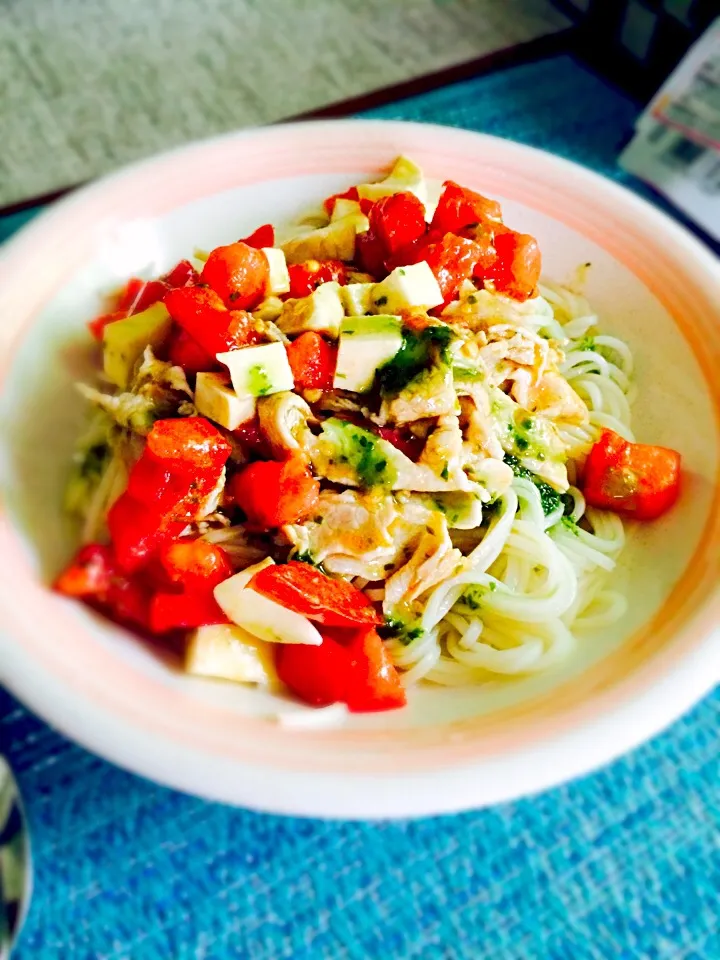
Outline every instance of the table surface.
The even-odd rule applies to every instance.
[[[720,693],[712,695],[663,735],[601,772],[534,798],[458,816],[380,824],[299,820],[263,815],[201,801],[139,779],[74,746],[0,690],[0,742],[13,764],[26,801],[34,841],[35,889],[31,910],[17,952],[17,960],[219,960],[225,958],[316,960],[320,958],[456,960],[646,960],[719,960],[718,903],[720,884]],[[502,135],[562,154],[649,194],[615,167],[617,154],[639,110],[636,104],[569,57],[561,56],[495,73],[374,110],[364,115],[438,122]],[[0,241],[36,212],[31,210],[0,221]]]

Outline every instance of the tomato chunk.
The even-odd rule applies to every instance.
[[[241,424],[233,433],[233,436],[237,438],[242,445],[246,452],[262,459],[267,459],[271,458],[270,449],[259,423],[259,418],[256,416]]]
[[[274,565],[256,573],[248,586],[291,610],[327,626],[349,627],[361,624],[377,624],[381,621],[373,606],[364,594],[346,581],[331,578],[310,564],[295,561]]]
[[[205,417],[188,417],[184,418],[156,420],[147,438],[147,448],[156,458],[180,461],[188,467],[197,470],[219,469],[225,463],[231,452],[231,447],[221,434]]]
[[[190,261],[183,259],[167,274],[162,278],[168,286],[173,288],[186,286],[195,283],[199,280],[199,276],[195,268]]]
[[[56,579],[53,586],[55,590],[68,596],[81,597],[102,596],[107,595],[115,565],[112,550],[109,546],[93,543],[81,547],[72,561]]]
[[[640,520],[655,519],[671,508],[679,496],[681,476],[681,454],[671,449],[658,446],[630,443],[612,431],[605,430],[590,452],[585,465],[583,493],[588,503],[596,508],[607,509]]]
[[[329,705],[336,702],[345,703],[352,712],[373,712],[402,707],[406,702],[406,695],[398,674],[381,639],[371,626],[346,632],[348,637],[340,641],[323,632],[323,643],[317,647],[303,645],[277,644],[276,665],[280,679],[303,701],[315,706]]]
[[[474,240],[448,233],[441,237],[429,232],[419,243],[400,251],[388,266],[401,265],[426,261],[430,267],[437,281],[446,303],[452,300],[462,282],[471,277],[476,265],[485,253],[483,247]]]
[[[168,358],[171,363],[181,367],[186,373],[191,375],[199,372],[212,371],[218,369],[220,365],[213,354],[209,353],[203,346],[182,328],[174,325],[168,340]]]
[[[461,186],[453,181],[449,180],[444,182],[442,192],[431,222],[431,229],[443,233],[459,233],[468,226],[481,223],[486,220],[502,221],[502,208],[498,202],[487,198],[476,192]]]
[[[305,331],[287,347],[288,358],[297,389],[332,390],[333,381],[337,359],[337,346],[329,343],[319,334],[313,331]]]
[[[181,584],[187,589],[210,589],[232,575],[233,569],[228,556],[221,547],[201,539],[181,540],[167,544],[161,551],[160,561],[170,581]]]
[[[542,258],[537,242],[534,237],[506,229],[501,232],[495,232],[494,243],[496,259],[491,267],[485,271],[484,279],[492,279],[496,290],[520,301],[524,301],[535,295],[542,268]]]
[[[269,264],[265,254],[244,242],[239,241],[232,244],[215,248],[210,254],[204,266],[201,276],[202,281],[209,284],[229,308],[246,310],[251,309],[263,299],[269,278]]]
[[[335,281],[345,286],[347,280],[347,266],[342,261],[329,259],[322,261],[311,260],[298,264],[292,264],[287,267],[290,279],[290,289],[286,297],[297,298],[307,296],[323,283]]]
[[[221,298],[213,290],[197,287],[185,287],[171,290],[167,295],[164,302],[172,318],[185,332],[190,337],[203,348],[206,354],[214,357],[216,353],[225,351],[232,348],[232,341],[228,334],[228,330],[231,318]]]
[[[373,206],[369,216],[370,229],[382,247],[386,258],[416,241],[426,233],[425,208],[421,201],[411,192],[403,192],[381,198]]]
[[[154,594],[150,602],[149,613],[149,626],[153,633],[161,634],[180,629],[191,629],[207,625],[228,623],[229,621],[215,600],[211,589],[201,590],[196,589],[184,591],[180,593],[160,592]]]
[[[332,216],[336,201],[341,199],[346,200],[352,200],[359,203],[362,212],[367,215],[373,205],[373,201],[365,198],[360,199],[357,187],[353,186],[344,192],[335,194],[325,199],[323,205],[328,216]]]
[[[275,238],[275,234],[273,226],[268,223],[259,227],[247,237],[242,239],[240,242],[257,249],[265,247],[269,248],[274,246]]]
[[[390,270],[386,266],[386,252],[381,240],[373,230],[369,230],[357,235],[356,242],[355,258],[364,271],[372,275],[375,279],[379,280],[385,277]],[[399,265],[403,265],[416,261],[404,259]]]
[[[249,526],[259,530],[269,530],[300,521],[311,512],[319,496],[320,486],[319,481],[311,475],[305,463],[298,457],[283,462],[269,461],[258,461],[245,467],[231,479],[229,486],[236,503],[246,514]]]

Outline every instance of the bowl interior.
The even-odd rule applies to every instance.
[[[244,235],[263,222],[284,223],[329,194],[367,176],[368,164],[355,168],[348,162],[331,170],[268,179],[214,193],[209,183],[206,195],[143,215],[143,191],[123,212],[95,225],[94,242],[74,258],[28,320],[6,370],[0,409],[6,525],[2,562],[7,572],[2,600],[9,632],[30,656],[77,687],[77,710],[87,696],[105,705],[133,703],[134,723],[144,726],[144,708],[163,703],[189,730],[224,729],[212,748],[222,752],[227,738],[252,736],[271,744],[275,763],[289,763],[291,753],[306,763],[325,765],[310,742],[321,734],[305,734],[307,751],[294,733],[278,730],[269,717],[279,709],[306,711],[283,697],[240,686],[188,678],[130,634],[39,588],[72,553],[76,532],[59,509],[73,444],[82,423],[84,404],[72,385],[93,371],[93,349],[83,324],[98,310],[100,294],[133,274],[145,276],[162,272],[198,247],[206,249]],[[628,542],[613,580],[631,598],[627,615],[610,629],[583,639],[562,667],[543,675],[473,688],[424,687],[413,691],[408,709],[384,715],[353,716],[342,730],[322,732],[323,751],[340,755],[349,741],[372,763],[401,744],[437,746],[449,737],[471,742],[490,735],[504,717],[517,717],[529,735],[535,713],[545,717],[582,676],[588,695],[611,679],[603,666],[626,647],[635,650],[634,660],[613,667],[612,672],[638,669],[655,654],[652,638],[656,617],[694,563],[711,520],[718,468],[717,410],[706,375],[687,335],[646,283],[580,227],[534,207],[506,182],[499,153],[497,166],[464,181],[503,202],[506,222],[539,238],[547,277],[567,279],[579,263],[591,262],[586,291],[604,331],[627,340],[635,359],[638,394],[632,414],[637,440],[671,446],[683,452],[686,482],[680,502],[668,516],[648,525],[628,525]],[[47,228],[56,231],[73,223],[68,212]],[[34,610],[18,609],[18,590]],[[454,175],[452,170],[428,169],[431,176]],[[430,739],[412,739],[422,728]]]

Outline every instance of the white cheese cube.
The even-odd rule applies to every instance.
[[[290,290],[290,279],[285,257],[283,250],[278,248],[273,247],[271,248],[262,248],[262,251],[265,255],[268,261],[269,269],[269,276],[266,291],[266,296],[275,296],[286,293]]]
[[[438,283],[429,266],[424,260],[418,263],[396,268],[382,281],[375,285],[372,299],[374,312],[393,313],[416,308],[427,310],[442,304],[444,299]]]
[[[249,396],[239,397],[229,384],[226,375],[214,372],[199,372],[196,378],[194,401],[198,413],[232,431],[255,415],[256,407],[256,398]]]
[[[336,371],[333,383],[335,388],[363,393],[371,389],[378,369],[394,357],[404,343],[401,319],[395,316],[347,317],[341,325]]]
[[[190,636],[186,652],[185,669],[189,674],[246,683],[275,684],[278,680],[274,664],[274,652],[271,646],[237,625],[231,624],[218,624],[198,627]]]
[[[340,284],[335,281],[323,283],[307,297],[286,300],[282,313],[277,321],[277,325],[282,332],[288,334],[298,334],[308,330],[325,333],[334,338],[338,336],[340,326],[345,314]]]
[[[348,316],[360,316],[372,311],[373,292],[375,285],[374,283],[351,283],[341,288],[341,295],[345,310]]]
[[[234,351],[220,353],[216,355],[217,360],[228,367],[235,392],[239,397],[259,397],[294,388],[294,380],[284,345],[278,341],[266,344],[244,347]]]

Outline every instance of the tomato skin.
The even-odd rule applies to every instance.
[[[319,646],[277,644],[276,665],[279,677],[301,700],[315,706],[323,706],[338,702],[345,703],[352,712],[374,712],[401,707],[406,704],[406,695],[398,674],[377,632],[371,626],[346,632],[346,636],[341,642],[323,631],[323,643]]]
[[[182,368],[186,374],[191,375],[203,372],[216,370],[221,367],[214,355],[209,353],[192,337],[181,327],[174,325],[167,344],[169,362]]]
[[[173,269],[162,278],[167,285],[172,288],[178,288],[190,285],[196,283],[199,279],[199,275],[190,261],[183,259],[178,262]]]
[[[627,517],[642,520],[656,519],[671,508],[679,497],[681,481],[681,454],[669,448],[628,442],[610,430],[605,430],[588,455],[584,470],[583,493],[589,505],[602,509],[608,509]]]
[[[59,575],[54,582],[53,589],[68,596],[79,597],[105,596],[109,588],[115,565],[112,549],[106,545],[91,543],[80,548],[72,561]]]
[[[118,563],[123,572],[130,573],[138,569],[153,555],[164,539],[181,532],[184,524],[179,523],[169,527],[163,523],[164,515],[159,509],[151,509],[132,497],[127,493],[123,493],[115,502],[108,512],[107,523]]]
[[[232,478],[229,485],[231,493],[236,503],[245,513],[248,519],[248,526],[257,530],[270,530],[302,520],[311,512],[319,496],[320,482],[310,474],[305,463],[299,458],[294,458],[282,462],[274,461],[257,461],[245,467]]]
[[[269,223],[260,226],[247,237],[238,242],[246,244],[251,247],[258,249],[265,247],[269,248],[274,246],[275,240],[275,234],[274,227]]]
[[[285,298],[299,298],[307,296],[323,283],[335,281],[342,285],[347,284],[347,265],[341,261],[329,259],[322,261],[309,260],[299,264],[292,264],[287,267],[290,279],[290,289]]]
[[[160,561],[169,580],[174,583],[182,584],[184,589],[191,590],[210,589],[232,575],[233,569],[227,554],[221,547],[201,539],[179,540],[165,545],[160,552]]]
[[[337,347],[324,339],[319,333],[312,331],[305,331],[287,347],[288,358],[295,382],[296,389],[307,390],[332,390],[337,359]]]
[[[383,250],[386,258],[420,239],[426,232],[425,209],[421,201],[411,192],[403,192],[381,198],[372,207],[369,217],[370,230]]]
[[[377,624],[381,622],[373,606],[364,594],[346,581],[333,579],[309,564],[296,561],[291,561],[285,564],[277,564],[260,571],[254,575],[248,586],[289,609],[310,619],[331,627],[352,627],[362,624]]]
[[[191,589],[179,593],[165,592],[158,592],[153,595],[149,607],[149,627],[154,634],[161,634],[180,629],[192,629],[203,626],[230,622],[215,600],[211,589]]]
[[[201,276],[202,281],[209,284],[229,309],[248,310],[256,306],[264,297],[269,277],[269,264],[265,254],[244,242],[239,241],[232,244],[215,248],[210,254],[204,266]]]
[[[485,273],[494,281],[495,290],[522,302],[535,295],[542,268],[542,260],[538,244],[534,237],[505,229],[502,233],[495,232],[494,244],[496,255],[496,262]]]
[[[453,181],[449,180],[444,182],[442,192],[431,222],[431,230],[443,233],[459,233],[469,225],[481,223],[486,220],[502,221],[502,209],[499,203],[476,192],[461,186]]]

